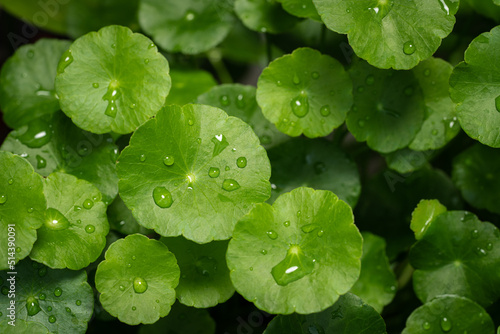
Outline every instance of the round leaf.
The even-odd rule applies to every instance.
[[[175,255],[181,272],[181,277],[178,285],[176,289],[177,298],[182,304],[199,308],[205,308],[214,306],[227,300],[234,294],[234,288],[230,279],[225,257],[228,241],[216,241],[206,244],[198,244],[181,237],[174,238],[163,238],[161,239]]]
[[[500,201],[500,180],[498,177],[500,170],[500,159],[499,150],[487,147],[480,144],[476,144],[455,157],[453,164],[453,169],[452,174],[454,182],[461,191],[465,200],[476,208],[488,210],[495,213],[500,214],[500,208],[498,204]]]
[[[181,52],[187,54],[196,54],[207,51],[221,42],[227,35],[231,29],[233,24],[234,18],[232,14],[233,7],[231,0],[209,0],[205,1],[193,0],[177,1],[179,0],[141,0],[139,8],[139,21],[141,26],[155,41],[159,45],[164,49],[170,52]]]
[[[165,102],[165,105],[176,104],[181,106],[195,101],[200,94],[204,93],[217,84],[212,75],[208,72],[200,70],[173,70],[169,73],[172,79],[172,88]]]
[[[11,132],[2,144],[1,149],[20,155],[28,160],[37,172],[43,176],[47,176],[56,171],[61,171],[92,183],[102,192],[105,203],[111,202],[118,192],[118,178],[116,174],[116,160],[118,153],[118,149],[109,135],[96,135],[78,128],[61,112],[57,112],[51,117],[44,117],[31,121],[28,125]]]
[[[16,330],[11,331],[12,326],[7,323],[12,319],[7,318],[7,313],[0,318],[0,332],[5,333],[48,333],[85,333],[87,329],[87,324],[90,320],[92,315],[94,300],[92,288],[87,282],[87,275],[85,271],[59,270],[54,270],[27,259],[18,264],[15,269],[15,295],[14,300],[3,295],[0,298],[0,306],[2,313],[7,311],[10,301],[15,301],[15,308]],[[12,277],[8,272],[0,272],[0,282],[2,282],[2,293],[12,287],[7,279]],[[26,331],[21,330],[26,327]]]
[[[272,168],[271,178],[272,188],[272,195],[270,201],[274,201],[280,194],[290,191],[297,187],[306,186],[316,189],[328,190],[334,192],[340,199],[344,201],[352,207],[355,206],[361,191],[360,179],[356,164],[351,160],[341,151],[333,145],[325,140],[319,139],[313,140],[297,138],[270,150],[268,152]]]
[[[384,306],[390,303],[396,294],[397,280],[390,266],[385,250],[386,244],[384,239],[368,232],[363,232],[363,254],[361,258],[361,270],[359,278],[350,291],[361,298],[378,312],[381,312]]]
[[[230,238],[235,224],[239,218],[249,211],[252,204],[265,201],[270,195],[270,166],[266,153],[248,124],[235,117],[229,117],[222,110],[212,107],[200,105],[187,105],[182,108],[177,106],[168,106],[161,110],[156,117],[143,125],[132,136],[129,146],[123,150],[119,160],[118,169],[120,195],[141,225],[153,229],[162,236],[177,236],[182,234],[188,239],[201,243]]]
[[[4,236],[2,242],[2,246],[0,250],[0,270],[7,269],[16,262],[24,258],[30,253],[37,238],[37,234],[36,230],[42,226],[46,205],[46,201],[43,194],[43,188],[42,179],[39,174],[35,173],[31,165],[24,159],[8,152],[0,151],[0,235]],[[16,240],[9,240],[8,237],[11,237]]]
[[[301,187],[280,196],[272,206],[264,203],[255,205],[253,209],[237,223],[227,251],[227,261],[232,281],[236,289],[243,297],[252,302],[259,308],[269,313],[288,314],[295,312],[302,314],[318,312],[334,304],[341,294],[347,293],[359,276],[362,247],[362,237],[353,222],[352,209],[331,192]]]
[[[413,212],[411,222],[410,228],[414,231],[416,240],[419,240],[425,233],[427,229],[435,218],[442,213],[446,212],[447,208],[441,204],[438,200],[434,199],[435,200],[421,200]]]
[[[380,315],[369,305],[364,302],[354,294],[348,293],[339,298],[335,304],[322,312],[306,315],[300,315],[296,314],[290,315],[280,315],[274,318],[269,324],[264,334],[279,334],[286,333],[290,334],[317,333],[337,333],[360,334],[368,333],[375,334],[385,334],[386,330],[384,321]]]
[[[489,32],[483,33],[472,41],[465,53],[465,61],[456,66],[450,78],[450,90],[451,98],[458,104],[456,109],[461,126],[468,135],[486,145],[496,148],[500,147],[500,137],[497,132],[500,127],[500,90],[499,81],[500,71],[494,66],[500,59],[500,27],[495,27]]]
[[[479,221],[475,215],[462,211],[448,211],[437,216],[428,227],[426,231],[412,248],[410,254],[411,265],[416,269],[413,276],[413,283],[415,292],[421,301],[426,302],[441,294],[455,294],[469,298],[485,306],[489,305],[500,296],[500,273],[497,269],[500,265],[500,231],[492,224]]]
[[[310,48],[300,48],[289,54],[275,60],[264,70],[258,80],[257,97],[258,104],[262,109],[264,115],[270,122],[274,123],[279,130],[291,136],[298,136],[302,133],[311,138],[328,135],[335,128],[343,123],[347,112],[352,104],[352,87],[351,80],[341,64],[333,58]]]
[[[393,0],[373,1],[343,0],[313,0],[318,12],[328,28],[336,32],[348,34],[349,42],[356,54],[378,68],[410,69],[418,64],[422,60],[429,58],[441,44],[441,40],[452,31],[455,21],[454,15],[457,8],[444,0],[415,0],[401,1]]]
[[[274,33],[280,33],[290,29],[300,21],[297,18],[288,14],[276,0],[235,0],[234,7],[235,12],[241,20],[245,26],[254,31]]]
[[[151,40],[141,34],[133,33],[129,28],[118,26],[108,26],[96,32],[91,32],[77,39],[63,55],[59,63],[55,86],[60,100],[61,109],[69,116],[78,127],[94,133],[104,133],[112,131],[122,134],[130,133],[152,116],[161,108],[170,89],[170,79],[168,62],[157,50]]]
[[[495,330],[493,322],[490,317],[481,306],[466,298],[452,295],[440,296],[425,304],[416,309],[409,317],[406,323],[406,327],[402,333],[404,334],[423,333],[435,334],[450,333],[476,333],[493,334]]]
[[[276,0],[282,4],[284,10],[293,15],[298,17],[305,18],[310,18],[317,21],[321,21],[321,18],[318,13],[312,1],[313,0]]]
[[[225,111],[228,115],[238,117],[250,125],[259,138],[261,143],[264,147],[269,148],[277,145],[288,140],[289,137],[277,130],[275,126],[268,121],[263,115],[261,110],[256,101],[256,88],[252,86],[248,86],[237,84],[226,84],[213,87],[210,91],[198,96],[197,103],[205,104],[220,108]]]
[[[70,42],[61,40],[49,39],[42,39],[33,44],[23,46],[16,50],[15,54],[4,63],[0,75],[0,105],[3,112],[3,118],[6,124],[13,128],[17,128],[24,125],[42,115],[52,113],[59,110],[59,102],[54,89],[54,83],[58,61],[61,56],[69,46]]]
[[[33,260],[43,263],[52,268],[68,268],[74,270],[82,269],[98,258],[104,248],[106,241],[105,237],[109,231],[109,227],[106,217],[106,206],[101,200],[101,193],[91,184],[86,181],[78,179],[74,176],[62,173],[54,173],[44,180],[44,191],[48,208],[45,212],[44,223],[38,231],[38,236],[30,256]]]
[[[354,105],[347,116],[346,123],[349,130],[358,141],[366,141],[369,147],[381,153],[388,153],[408,146],[422,126],[424,118],[425,106],[421,90],[414,74],[409,71],[384,71],[371,66],[364,61],[360,60],[354,63],[350,69],[350,73],[354,84]]]
[[[123,322],[132,325],[153,323],[170,312],[171,306],[175,301],[175,288],[178,284],[180,273],[175,257],[164,244],[156,240],[149,239],[143,235],[135,234],[119,240],[113,243],[106,252],[104,261],[100,263],[97,269],[95,280],[97,290],[100,292],[100,301],[105,310]]]

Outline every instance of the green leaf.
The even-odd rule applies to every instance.
[[[142,325],[139,331],[139,334],[159,334],[172,333],[195,334],[215,334],[216,323],[211,317],[207,310],[184,306],[178,302],[172,306],[172,308],[168,316],[159,320],[151,325]]]
[[[312,140],[301,138],[297,138],[274,148],[268,151],[269,157],[271,161],[272,171],[271,175],[272,191],[270,202],[274,201],[280,194],[290,191],[297,187],[306,186],[316,189],[328,190],[334,192],[340,199],[344,201],[352,207],[356,206],[361,190],[360,180],[357,165],[351,160],[340,150],[332,144],[327,141],[322,139]]]
[[[430,225],[437,216],[447,211],[447,208],[443,205],[437,200],[421,200],[413,212],[410,227],[414,232],[417,240],[421,239]]]
[[[43,176],[47,176],[56,171],[61,171],[92,183],[103,193],[103,198],[106,203],[111,202],[118,192],[118,178],[116,174],[116,161],[118,153],[118,149],[109,135],[96,135],[78,128],[60,111],[51,116],[47,116],[31,121],[28,125],[11,132],[2,144],[1,149],[20,155],[28,160],[36,171]]]
[[[416,309],[409,317],[406,323],[406,327],[402,333],[407,334],[419,333],[440,334],[444,332],[457,333],[475,333],[494,334],[494,325],[492,319],[481,306],[466,298],[452,295],[444,295],[438,297]]]
[[[202,70],[173,70],[169,73],[172,79],[172,88],[165,102],[165,105],[176,104],[181,106],[195,101],[198,96],[206,92],[211,88],[218,84],[210,73]]]
[[[225,257],[228,241],[216,241],[206,244],[198,244],[181,237],[174,238],[162,238],[161,241],[167,245],[170,250],[176,257],[181,273],[179,284],[176,289],[177,298],[182,304],[199,308],[205,308],[214,306],[227,300],[234,294],[234,288],[230,279]]]
[[[149,121],[139,128],[131,138],[129,147],[124,149],[119,159],[118,168],[120,195],[141,225],[153,229],[162,236],[182,236],[199,243],[204,243],[214,240],[223,240],[231,237],[234,226],[239,218],[249,211],[252,204],[265,201],[270,195],[270,165],[265,151],[259,144],[258,138],[247,124],[235,117],[229,117],[222,110],[212,107],[200,105],[187,105],[182,108],[177,106],[167,106],[158,113],[155,119]]]
[[[101,198],[101,193],[91,184],[86,181],[78,179],[74,176],[62,173],[54,173],[44,180],[44,191],[48,208],[45,212],[44,223],[38,231],[38,236],[30,256],[33,260],[43,263],[52,268],[68,268],[74,270],[82,269],[98,258],[104,248],[106,241],[105,237],[109,231],[109,227],[106,217],[106,207]]]
[[[363,60],[355,61],[349,71],[354,82],[354,104],[351,110],[347,115],[346,123],[349,130],[358,141],[366,141],[369,147],[381,153],[389,153],[409,145],[423,124],[425,109],[422,91],[414,74],[408,71],[381,70],[371,66]]]
[[[295,314],[289,315],[280,315],[274,318],[269,324],[264,334],[280,334],[284,333],[293,334],[299,334],[308,333],[313,334],[318,333],[335,333],[362,334],[366,333],[375,334],[385,334],[386,330],[384,321],[380,315],[369,305],[351,292],[341,296],[335,304],[327,309],[319,313],[304,315]]]
[[[291,28],[300,21],[296,17],[292,16],[285,12],[278,1],[274,0],[235,0],[234,5],[234,10],[245,26],[254,31],[273,33],[280,33],[291,29]]]
[[[61,109],[69,116],[78,127],[94,133],[104,133],[112,131],[122,134],[130,133],[152,116],[161,108],[170,89],[169,62],[160,54],[151,40],[141,34],[133,33],[129,28],[118,26],[108,26],[96,32],[89,33],[76,40],[62,56],[58,68],[55,85],[57,93],[60,98]]]
[[[411,265],[416,269],[413,276],[413,283],[415,292],[421,301],[426,302],[441,294],[455,294],[469,298],[484,306],[489,305],[500,296],[500,273],[497,269],[500,265],[500,231],[492,224],[480,221],[474,214],[463,211],[450,211],[439,214],[432,222],[425,233],[412,248],[410,254]]]
[[[305,18],[310,18],[317,21],[321,21],[321,18],[318,13],[312,1],[313,0],[275,0],[281,3],[284,10],[293,15],[298,17]]]
[[[237,223],[226,256],[232,282],[239,293],[246,299],[252,302],[259,308],[269,313],[288,314],[295,312],[302,314],[318,312],[334,304],[340,295],[348,291],[359,277],[362,248],[362,237],[353,222],[352,209],[331,192],[301,187],[280,196],[272,206],[265,203],[255,205],[253,209]]]
[[[138,233],[143,234],[148,234],[153,232],[145,228],[138,224],[132,213],[126,206],[122,199],[118,195],[113,202],[108,206],[107,211],[108,220],[110,225],[110,228],[121,233],[126,235]]]
[[[386,244],[384,239],[368,232],[363,232],[363,254],[361,258],[361,270],[359,278],[350,291],[361,298],[365,302],[374,308],[377,312],[381,312],[385,305],[389,304],[393,299],[396,293],[397,281],[394,273],[391,268],[385,250]]]
[[[434,150],[441,148],[454,138],[460,132],[460,126],[456,117],[455,106],[449,95],[449,79],[452,72],[453,68],[449,63],[441,59],[435,58],[431,58],[422,62],[412,70],[422,90],[425,106],[425,119],[421,128],[409,146],[411,149],[419,151]]]
[[[33,44],[23,46],[16,50],[15,54],[6,61],[2,68],[0,75],[0,105],[3,112],[3,118],[6,124],[13,128],[17,128],[28,123],[42,115],[52,113],[59,110],[59,102],[54,89],[54,82],[58,60],[64,52],[69,46],[70,42],[61,40],[49,39],[42,39]]]
[[[30,164],[22,158],[8,152],[0,151],[0,235],[4,236],[0,253],[0,270],[7,269],[16,262],[26,257],[30,253],[37,238],[37,234],[36,230],[42,226],[46,202],[43,193],[43,189],[42,178],[35,172]],[[6,239],[13,236],[15,241]],[[9,241],[14,243],[9,245]]]
[[[454,15],[458,6],[450,2],[431,0],[417,0],[401,1],[387,0],[377,1],[339,0],[313,0],[318,12],[328,28],[336,32],[347,34],[351,45],[357,55],[366,60],[372,65],[380,68],[409,69],[415,66],[422,60],[429,58],[441,44],[441,40],[452,31],[455,21]]]
[[[289,54],[275,60],[264,70],[258,80],[257,97],[258,104],[262,109],[264,116],[281,131],[291,136],[298,136],[302,133],[311,138],[328,135],[335,128],[343,123],[347,112],[352,104],[352,89],[351,80],[341,64],[333,58],[310,48],[300,48]]]
[[[289,140],[289,137],[282,133],[264,117],[261,110],[256,101],[256,88],[252,86],[248,86],[237,84],[225,84],[214,87],[209,91],[199,96],[196,103],[205,104],[220,108],[225,111],[228,115],[238,117],[250,125],[259,138],[261,145],[268,149]]]
[[[494,2],[498,0],[464,0],[464,2],[474,9],[476,12],[482,15],[494,20],[494,21],[499,22],[500,20],[500,10],[496,4]]]
[[[500,93],[499,80],[500,72],[494,65],[500,60],[498,50],[500,46],[500,27],[495,27],[489,32],[483,33],[472,41],[465,53],[465,61],[456,66],[450,78],[450,90],[451,98],[458,104],[456,109],[461,126],[468,135],[486,145],[496,148],[500,147],[500,137],[497,132],[500,125]]]
[[[22,261],[16,266],[15,285],[15,297],[12,299],[2,295],[0,299],[0,306],[2,313],[7,311],[10,301],[15,301],[15,308],[16,328],[20,330],[10,332],[8,323],[11,319],[6,317],[8,313],[1,317],[0,324],[0,332],[5,333],[48,333],[43,330],[43,326],[52,333],[85,333],[87,329],[87,324],[91,319],[94,301],[92,288],[87,282],[87,275],[85,271],[59,270],[54,270],[27,259]],[[0,282],[2,282],[2,293],[10,287],[8,279],[12,277],[8,272],[0,272]],[[22,332],[23,326],[27,330]],[[19,321],[20,328],[17,327]]]
[[[233,8],[232,1],[228,0],[208,0],[204,1],[192,0],[179,1],[177,0],[141,0],[139,8],[139,22],[144,31],[151,35],[154,41],[164,49],[170,52],[181,52],[187,54],[196,54],[207,51],[221,42],[227,35],[232,27],[234,19],[232,12]]]
[[[106,252],[105,260],[99,264],[95,279],[96,287],[100,294],[100,301],[105,310],[123,322],[130,325],[145,324],[151,324],[170,313],[171,306],[175,301],[175,288],[178,284],[180,273],[175,257],[164,244],[156,240],[149,239],[143,235],[135,234],[119,240],[112,244]]]
[[[429,166],[429,161],[437,155],[437,151],[432,150],[424,151],[416,151],[407,147],[402,149],[394,151],[385,155],[385,159],[388,167],[391,169],[396,171],[401,174],[404,174],[413,172],[423,168],[426,166]]]
[[[29,322],[22,319],[16,319],[15,326],[6,326],[6,328],[1,328],[4,330],[3,334],[16,334],[20,333],[41,334],[50,334],[49,330],[44,326],[41,324],[37,322]]]
[[[472,146],[454,158],[453,165],[452,176],[455,184],[460,189],[465,200],[473,206],[480,209],[486,209],[495,213],[500,214],[500,209],[499,205],[500,197],[500,180],[498,177],[500,170],[500,161],[499,150],[490,148],[481,144],[477,144]]]

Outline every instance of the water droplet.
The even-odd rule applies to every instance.
[[[77,222],[77,224],[81,224],[82,221],[79,219],[75,222]]]
[[[230,167],[229,166],[225,166],[225,171],[229,171],[230,169]]]
[[[273,230],[270,230],[266,232],[267,235],[270,239],[275,240],[278,238],[278,233]]]
[[[412,41],[407,41],[403,46],[403,52],[407,55],[412,55],[416,50],[416,48]]]
[[[236,163],[239,168],[245,168],[247,165],[247,159],[244,157],[240,157],[238,158]]]
[[[431,324],[430,323],[426,321],[426,322],[423,323],[422,326],[424,330],[429,330],[431,328]]]
[[[45,300],[46,298],[46,294],[42,292],[39,294],[39,299],[41,300]]]
[[[95,230],[95,227],[92,225],[90,224],[85,227],[85,231],[90,234],[91,232],[92,234]]]
[[[123,291],[125,290],[125,286],[121,285],[120,284],[119,288],[122,292]]]
[[[27,312],[29,316],[33,316],[37,314],[41,309],[39,305],[39,303],[37,299],[31,296],[27,298],[26,303]]]
[[[208,175],[212,178],[217,178],[220,174],[220,169],[216,167],[210,167],[208,173]]]
[[[319,74],[319,73],[315,71],[311,73],[311,77],[314,79],[318,79],[320,75]]]
[[[322,237],[324,234],[324,230],[319,230],[317,233],[317,235],[318,237]]]
[[[471,236],[473,239],[477,239],[479,236],[479,231],[477,229],[473,229],[475,230],[471,231]]]
[[[244,96],[241,94],[240,93],[237,97],[236,103],[237,107],[241,109],[245,107],[246,105],[245,101],[244,100]]]
[[[151,49],[155,47],[156,45],[154,43],[150,43],[148,46],[148,49]]]
[[[146,160],[146,156],[143,154],[141,154],[139,158],[140,163],[141,162],[144,162]]]
[[[20,248],[22,247],[16,247],[15,249],[16,253],[20,253],[22,249]]]
[[[11,185],[15,182],[14,181],[11,177],[8,181],[8,184]]]
[[[0,205],[2,205],[6,203],[7,199],[7,195],[0,195]]]
[[[282,86],[282,82],[279,80],[276,82],[277,86]]]
[[[298,245],[293,245],[288,249],[286,257],[282,261],[272,268],[271,273],[274,279],[278,285],[284,286],[288,284],[298,280],[311,273],[314,269],[314,263],[311,259],[306,256]]]
[[[71,313],[71,309],[68,307],[65,308],[65,309],[67,313]]]
[[[305,116],[306,116],[309,111],[309,102],[307,96],[304,94],[300,94],[300,95],[293,99],[292,99],[291,103],[291,107],[293,112],[297,117],[301,118]]]
[[[18,138],[21,142],[29,147],[34,148],[39,148],[47,144],[51,140],[52,136],[52,132],[51,125],[41,119],[37,119],[32,121],[28,123],[27,130],[21,135]]]
[[[32,58],[34,57],[34,52],[33,50],[29,50],[27,53],[27,57],[31,59]]]
[[[211,257],[204,256],[200,256],[195,262],[195,266],[197,273],[203,276],[208,277],[215,275],[215,274],[217,270],[217,261]]]
[[[249,270],[252,271],[253,271],[253,267],[249,267]]]
[[[220,135],[215,135],[211,140],[214,145],[213,156],[214,157],[220,154],[229,144],[226,138],[223,134],[218,134]]]
[[[63,54],[57,68],[57,72],[60,74],[64,72],[65,70],[73,61],[72,51],[70,50],[68,50],[63,53]]]
[[[135,103],[132,103],[130,106],[131,109],[135,109],[136,105]]]
[[[52,307],[50,306],[48,306],[47,309],[47,311],[51,312],[52,311]]]
[[[301,227],[301,230],[305,233],[309,233],[321,227],[320,225],[313,223],[312,224],[308,224]]]
[[[137,309],[134,305],[132,308],[133,312],[134,311]]]
[[[37,169],[42,169],[46,167],[47,163],[47,162],[44,158],[39,155],[36,155],[37,165]]]
[[[148,285],[146,281],[144,279],[140,277],[136,277],[134,280],[133,285],[134,291],[139,294],[143,293],[148,289]]]
[[[226,106],[228,106],[230,104],[229,97],[226,95],[224,95],[220,97],[220,101],[221,105]]]
[[[297,74],[294,74],[294,75],[292,80],[295,85],[301,84],[299,83],[301,82],[299,76],[298,78]]]
[[[163,163],[167,166],[172,166],[174,164],[175,160],[176,159],[172,156],[168,156],[170,155],[166,156],[163,160]]]
[[[78,306],[81,306],[81,300],[76,300],[75,304]]]
[[[495,100],[495,106],[497,111],[500,112],[500,94]]]
[[[424,76],[428,77],[429,75],[430,77],[431,71],[430,69],[426,69],[425,71],[424,69]]]
[[[190,21],[194,20],[195,16],[196,16],[194,12],[190,10],[188,10],[185,15],[185,19],[186,21]]]
[[[263,249],[259,252],[263,255],[266,255],[267,254],[267,250]]]
[[[493,244],[492,243],[488,243],[486,247],[487,250],[490,251],[493,249]]]
[[[432,131],[432,135],[437,135],[438,133],[439,132],[435,129],[433,130]]]
[[[99,88],[99,83],[94,83],[92,84],[93,88],[97,88],[95,89]]]
[[[91,199],[86,199],[83,203],[83,207],[86,209],[91,209],[93,207],[94,203]]]
[[[153,191],[153,197],[155,204],[161,208],[169,208],[173,203],[173,201],[171,193],[164,187],[156,187]]]
[[[108,101],[108,103],[107,107],[105,111],[105,115],[106,115],[113,118],[116,116],[117,112],[117,106],[116,102],[119,96],[120,96],[120,92],[118,89],[119,85],[117,80],[112,80],[109,85],[106,93],[101,100]]]
[[[226,179],[223,181],[222,188],[223,190],[230,192],[239,189],[240,187],[239,183],[236,180],[232,179]]]
[[[320,108],[320,114],[325,117],[329,116],[331,112],[330,107],[327,105],[325,105]]]
[[[290,221],[286,221],[282,224],[286,227],[289,227],[290,225]]]
[[[410,87],[406,87],[404,90],[404,94],[407,96],[411,96],[412,95],[414,91],[413,87],[409,86]]]
[[[144,61],[145,64],[149,64],[150,61],[147,57]]]
[[[54,291],[54,295],[57,297],[60,297],[61,296],[63,291],[62,290],[62,289],[58,287],[58,289],[57,287]]]
[[[446,317],[443,317],[440,322],[441,328],[444,332],[447,332],[451,330],[452,326],[451,320]]]
[[[373,85],[375,81],[375,79],[373,75],[368,75],[365,80],[365,83],[369,86]]]
[[[113,43],[111,46],[111,48],[115,49],[116,47],[116,43]]]
[[[188,124],[189,126],[193,126],[194,124],[194,120],[190,119],[188,119]]]
[[[67,219],[61,212],[56,209],[52,208],[48,208],[45,212],[45,227],[51,230],[60,230],[67,229],[70,225],[69,221]]]
[[[50,315],[52,316],[49,316],[48,321],[51,323],[55,323],[56,321],[56,317],[54,315]]]
[[[487,252],[483,249],[479,247],[477,247],[475,251],[478,256],[483,256],[487,255]]]

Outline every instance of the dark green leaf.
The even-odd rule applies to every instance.
[[[195,101],[198,96],[204,93],[217,84],[217,83],[211,74],[202,70],[173,70],[169,73],[172,79],[172,88],[165,102],[165,105],[176,104],[181,106]]]
[[[280,33],[290,29],[300,21],[297,18],[288,14],[276,0],[235,0],[234,5],[234,10],[243,23],[250,29],[265,33]]]

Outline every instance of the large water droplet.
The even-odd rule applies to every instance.
[[[117,112],[117,103],[116,105],[117,100],[120,95],[120,93],[118,89],[118,81],[116,80],[112,80],[109,85],[106,93],[103,97],[102,99],[106,101],[108,101],[108,103],[107,107],[105,111],[105,115],[106,115],[113,118],[116,116]]]
[[[220,174],[220,169],[216,167],[210,167],[208,173],[208,175],[212,178],[217,178]]]
[[[223,134],[218,134],[220,135],[215,135],[211,140],[214,145],[213,156],[214,157],[220,154],[229,144],[226,138]]]
[[[63,54],[57,68],[57,72],[60,74],[64,72],[67,67],[72,63],[74,59],[73,60],[72,51],[70,50],[68,50],[63,53]]]
[[[98,87],[99,89],[99,83],[94,83],[92,84],[93,88],[97,89]]]
[[[441,328],[444,332],[449,332],[451,330],[452,326],[451,320],[446,317],[443,317],[440,322]]]
[[[0,205],[2,205],[6,203],[7,201],[7,195],[0,195]]]
[[[278,234],[277,232],[273,230],[270,230],[266,232],[267,235],[270,239],[275,240],[278,238]]]
[[[416,48],[412,41],[407,41],[403,46],[403,52],[407,55],[412,55],[416,50]]]
[[[90,234],[94,232],[95,230],[95,226],[93,225],[89,225],[91,224],[87,225],[85,228],[85,231]]]
[[[60,297],[62,294],[63,290],[59,287],[54,290],[54,294],[56,297]]]
[[[195,267],[197,272],[201,275],[207,277],[213,276],[216,273],[217,269],[217,261],[211,257],[210,257],[203,256],[198,258],[195,262]]]
[[[311,273],[314,269],[314,264],[313,260],[306,256],[298,245],[293,245],[288,249],[286,257],[282,261],[272,268],[271,273],[274,279],[278,285],[284,286],[290,283],[298,280]]]
[[[37,299],[31,296],[27,298],[26,303],[27,312],[29,316],[33,316],[37,314],[41,309],[39,305],[39,303]]]
[[[49,316],[48,321],[51,323],[55,323],[56,321],[56,317],[54,315],[50,315],[52,316]]]
[[[163,163],[167,166],[172,166],[174,164],[175,160],[176,159],[172,156],[168,155],[163,159]]]
[[[32,121],[28,123],[27,130],[21,135],[18,138],[21,142],[29,147],[34,148],[38,148],[43,146],[51,140],[52,136],[52,132],[51,125],[41,119],[37,119]]]
[[[245,168],[247,165],[247,159],[244,157],[240,157],[238,158],[236,163],[239,168]]]
[[[236,180],[232,179],[226,179],[223,181],[222,188],[223,190],[230,192],[239,189],[240,187],[239,183]]]
[[[153,197],[155,204],[161,208],[168,208],[172,205],[173,201],[171,193],[164,187],[156,187],[153,191]]]
[[[133,286],[135,292],[140,294],[145,292],[148,288],[148,286],[147,281],[140,277],[137,277],[134,279]]]
[[[90,199],[85,199],[83,203],[83,207],[88,210],[92,208],[94,204],[94,202]]]
[[[45,212],[45,225],[48,229],[53,230],[60,230],[67,229],[70,225],[69,221],[67,219],[61,212],[56,209],[52,208],[48,208]]]
[[[308,97],[304,94],[300,94],[300,95],[293,99],[292,99],[291,103],[291,107],[293,112],[297,117],[301,118],[307,115],[309,111],[309,104]]]

